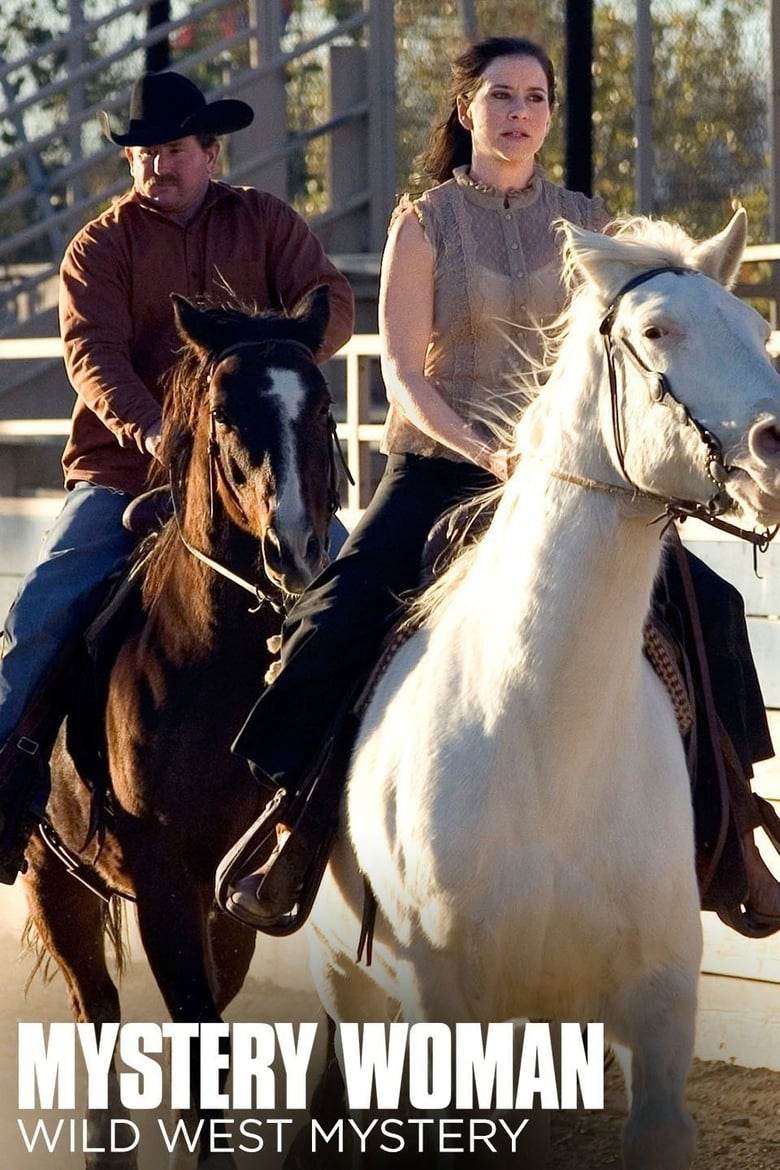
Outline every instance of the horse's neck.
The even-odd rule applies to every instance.
[[[155,639],[172,659],[183,661],[201,659],[211,655],[218,643],[221,651],[232,639],[243,644],[259,624],[250,612],[252,601],[248,594],[238,586],[220,576],[217,571],[197,558],[185,545],[178,532],[172,528],[164,555],[165,562],[150,618],[155,627]],[[215,545],[207,536],[204,528],[190,529],[185,520],[183,536],[189,544],[218,562],[228,564],[238,573],[247,571],[245,564],[235,565],[235,552]]]
[[[660,553],[658,529],[648,527],[646,517],[631,516],[627,499],[579,487],[550,476],[551,463],[544,459],[526,459],[508,487],[456,601],[442,619],[450,637],[470,660],[464,671],[480,681],[487,702],[497,710],[514,689],[528,702],[529,679],[533,679],[533,699],[550,708],[576,706],[584,715],[604,703],[610,693],[639,681],[642,629]],[[578,473],[591,471],[596,464],[575,463]]]

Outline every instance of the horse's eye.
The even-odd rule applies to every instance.
[[[228,421],[227,416],[223,408],[219,407],[214,407],[211,412],[214,422],[219,425],[226,425]]]
[[[654,325],[649,325],[643,331],[643,337],[648,340],[658,340],[665,336],[665,331],[660,326]]]

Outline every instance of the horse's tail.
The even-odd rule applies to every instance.
[[[108,901],[101,903],[101,919],[103,932],[117,977],[120,981],[126,971],[129,955],[129,944],[124,899],[118,896],[112,896]],[[51,983],[57,972],[57,966],[41,937],[32,918],[28,916],[23,929],[21,941],[24,952],[34,956],[33,968],[25,983],[25,995],[36,978],[39,974],[45,984]]]

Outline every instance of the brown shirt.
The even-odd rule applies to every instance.
[[[592,230],[602,230],[610,220],[600,198],[592,199],[549,182],[538,167],[528,188],[505,194],[473,184],[465,167],[458,167],[453,178],[427,191],[413,205],[434,255],[433,328],[425,359],[425,376],[463,420],[479,426],[481,419],[513,401],[519,376],[541,357],[542,337],[539,329],[556,318],[566,299],[561,277],[562,262],[556,224],[561,217]],[[383,451],[410,452],[461,460],[465,458],[419,431],[394,403],[390,405],[383,440]]]
[[[61,267],[60,324],[68,376],[77,394],[70,434],[63,456],[66,488],[83,479],[134,494],[144,490],[150,459],[143,446],[143,434],[161,418],[161,374],[172,365],[181,343],[176,332],[170,298],[172,292],[213,302],[235,299],[258,309],[291,309],[305,292],[323,282],[330,289],[330,322],[319,360],[325,360],[349,339],[353,324],[353,296],[348,282],[330,262],[302,218],[280,199],[264,192],[213,182],[201,209],[186,226],[145,204],[132,190],[78,233],[66,251]]]

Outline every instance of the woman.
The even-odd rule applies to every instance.
[[[507,451],[495,441],[483,420],[512,398],[522,360],[516,345],[521,345],[530,366],[542,344],[540,327],[562,309],[561,263],[554,225],[561,217],[598,231],[609,221],[602,203],[550,183],[537,163],[555,108],[555,73],[546,52],[526,39],[501,37],[471,45],[454,63],[450,115],[434,133],[422,162],[436,185],[414,203],[404,199],[392,220],[382,266],[379,307],[383,374],[390,403],[382,447],[388,455],[385,473],[372,502],[338,558],[294,607],[284,627],[281,673],[258,702],[233,748],[250,761],[257,776],[293,793],[326,767],[330,732],[348,707],[355,688],[376,658],[383,637],[399,612],[399,598],[417,584],[422,550],[429,529],[446,508],[507,478]],[[284,822],[289,796],[243,839],[254,842],[277,827],[276,851],[256,871],[233,882],[228,909],[246,923],[272,931],[289,922],[311,857],[320,795],[313,800],[301,826],[290,838]],[[332,797],[340,776],[325,772],[326,794]],[[780,913],[780,892],[773,903],[768,895],[765,910]],[[516,323],[524,327],[517,339],[509,331]]]

